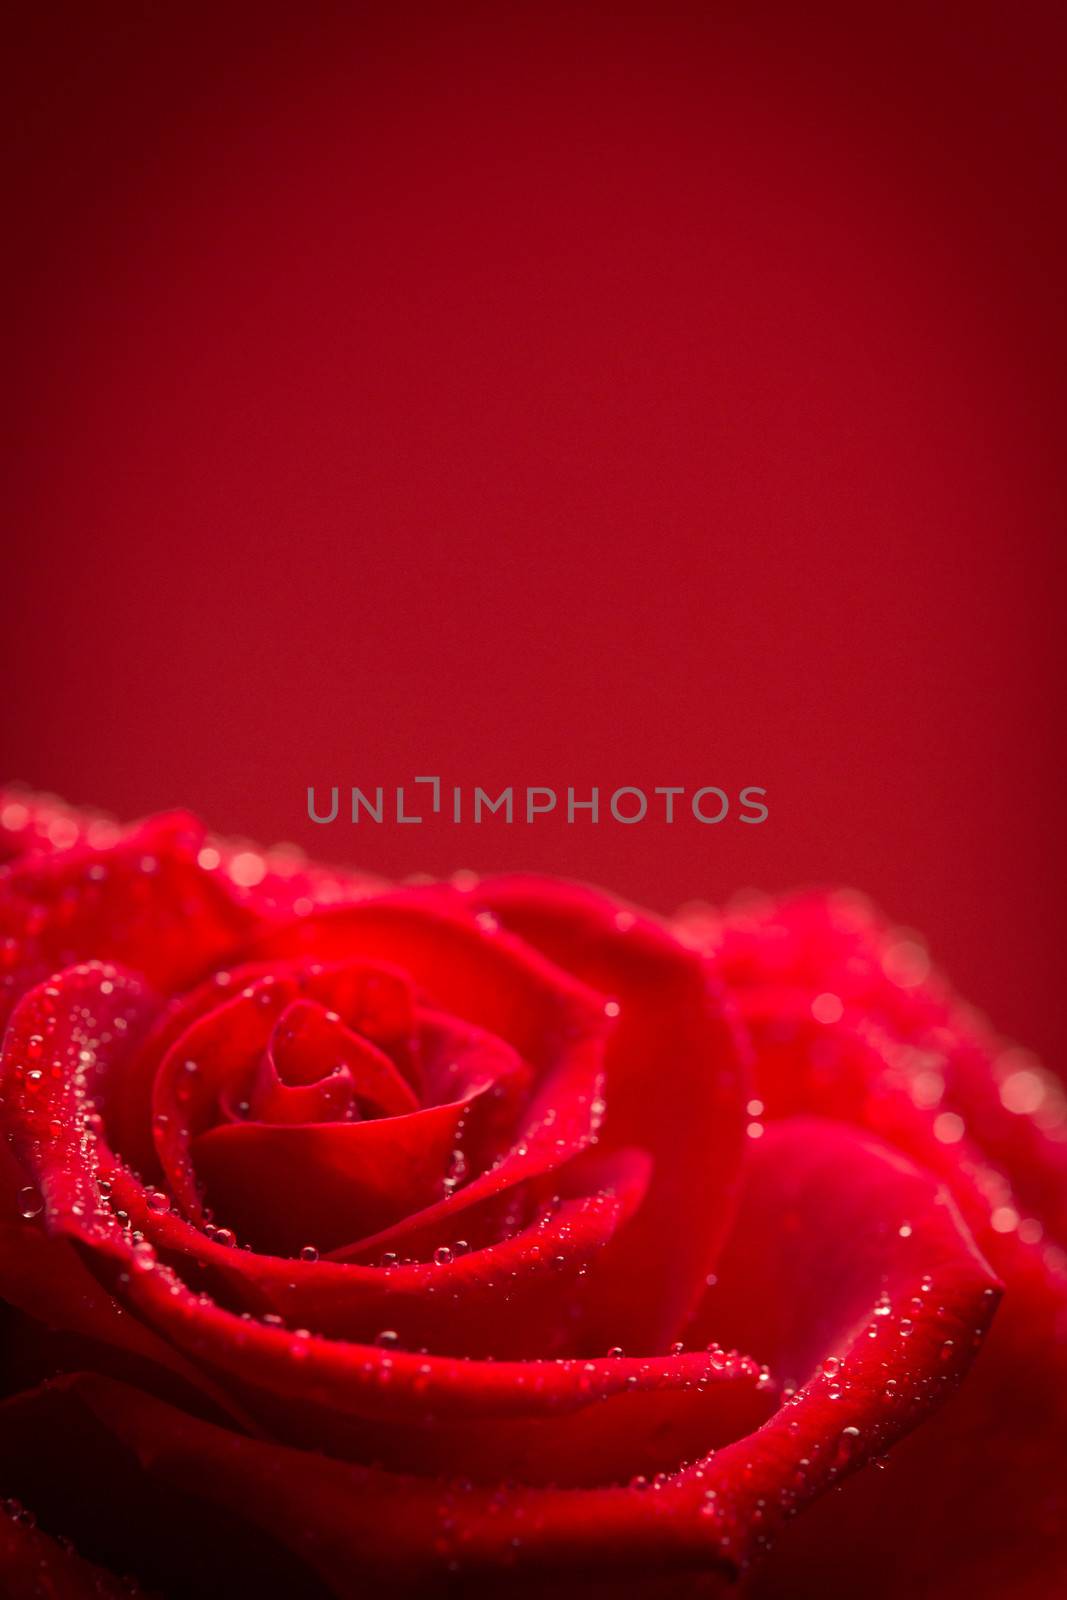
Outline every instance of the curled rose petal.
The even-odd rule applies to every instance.
[[[453,1151],[460,1145],[463,1126],[484,1087],[451,1104],[426,1108],[400,1118],[375,1121],[282,1126],[263,1123],[221,1123],[198,1137],[191,1145],[191,1163],[216,1214],[225,1217],[242,1241],[277,1254],[296,1254],[311,1240],[325,1253],[382,1232],[441,1199]]]
[[[641,1201],[647,1182],[648,1158],[633,1151],[571,1162],[560,1183],[561,1192],[546,1200],[531,1222],[494,1245],[472,1249],[464,1238],[438,1247],[430,1261],[401,1261],[394,1253],[374,1268],[327,1260],[287,1259],[238,1251],[209,1239],[171,1211],[153,1208],[158,1195],[148,1190],[118,1164],[107,1169],[112,1203],[167,1261],[174,1262],[210,1288],[229,1309],[281,1315],[286,1323],[337,1338],[373,1343],[385,1329],[405,1348],[431,1348],[440,1353],[496,1357],[574,1354],[584,1279],[597,1252]]]
[[[285,1123],[335,1121],[369,1112],[392,1118],[417,1111],[419,1103],[413,1089],[386,1053],[369,1039],[350,1028],[340,1016],[306,999],[292,1003],[277,1021],[263,1064],[267,1070],[254,1085],[247,1115],[256,1120]],[[332,1079],[341,1076],[349,1090],[339,1103],[329,1092]]]
[[[744,1104],[748,1096],[744,1047],[708,969],[655,920],[583,888],[528,878],[483,881],[470,896],[554,960],[609,997],[618,1022],[607,1044],[604,1145],[641,1144],[656,1163],[646,1203],[611,1258],[598,1266],[599,1330],[604,1337],[632,1338],[653,1349],[672,1336],[698,1296],[730,1222],[743,1153]]]

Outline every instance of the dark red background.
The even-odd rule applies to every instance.
[[[524,865],[596,879],[660,908],[746,886],[844,879],[926,932],[955,979],[1011,1034],[1057,1055],[1064,853],[1060,788],[1063,472],[1058,456],[1065,386],[1062,28],[1060,5],[483,7],[150,7],[23,7],[5,24],[15,180],[7,218],[12,550],[3,598],[5,765],[32,783],[127,815],[184,803],[227,832],[296,842],[391,873]],[[464,784],[765,784],[773,811],[767,826],[313,828],[304,818],[306,785],[398,783],[422,771]]]

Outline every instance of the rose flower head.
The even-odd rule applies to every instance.
[[[1065,1581],[1067,1103],[1060,1082],[962,1006],[933,969],[921,938],[890,927],[858,896],[832,892],[691,908],[668,922],[593,889],[528,877],[394,885],[212,838],[188,815],[167,815],[130,827],[16,790],[1,797],[0,1002],[5,1030],[0,1075],[0,1450],[7,1515],[0,1523],[0,1591],[12,1595],[521,1595],[992,1596],[1047,1600]]]

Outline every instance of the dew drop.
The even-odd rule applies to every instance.
[[[300,1259],[306,1262],[314,1262],[319,1260],[319,1250],[314,1246],[309,1244],[302,1247],[299,1253]]]
[[[156,1257],[154,1249],[147,1241],[142,1240],[134,1245],[134,1263],[137,1269],[142,1272],[152,1272],[156,1266]]]
[[[40,1215],[44,1208],[43,1199],[35,1188],[30,1185],[21,1189],[18,1194],[18,1207],[19,1213],[25,1220],[31,1220]]]

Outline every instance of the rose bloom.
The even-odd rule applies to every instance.
[[[525,878],[388,885],[214,840],[183,814],[126,828],[13,791],[1,799],[0,992],[6,1024],[0,1088],[0,1293],[3,1297],[0,1591],[20,1596],[507,1596],[1004,1597],[1049,1600],[1065,1583],[1065,1270],[1067,1113],[1060,1082],[994,1036],[933,974],[920,938],[889,928],[858,896],[833,893],[690,909],[670,924],[585,887]]]

